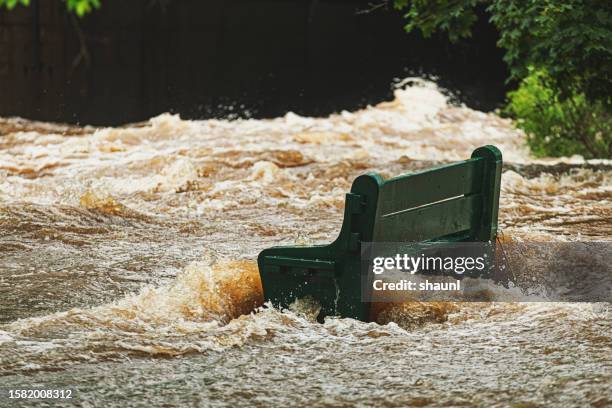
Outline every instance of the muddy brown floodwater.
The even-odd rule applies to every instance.
[[[612,322],[609,303],[405,303],[383,313],[375,324],[331,317],[317,324],[307,304],[283,312],[264,306],[255,258],[264,247],[279,244],[330,242],[339,231],[345,194],[355,176],[371,170],[390,176],[468,157],[476,146],[495,143],[503,152],[506,164],[502,179],[500,226],[504,241],[609,241],[612,234],[612,167],[610,161],[586,162],[576,157],[563,160],[533,160],[524,146],[524,135],[498,116],[451,105],[433,84],[424,83],[396,91],[395,100],[355,112],[343,112],[324,118],[305,118],[291,113],[273,120],[187,121],[166,113],[142,124],[117,128],[79,128],[9,119],[0,122],[0,388],[74,389],[75,398],[59,404],[81,406],[421,406],[603,407],[612,405]],[[0,406],[19,406],[4,398]]]

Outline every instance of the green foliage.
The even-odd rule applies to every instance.
[[[80,18],[94,9],[101,7],[100,0],[66,0],[67,9],[72,12],[75,12]]]
[[[416,29],[420,29],[424,37],[430,37],[437,29],[447,32],[451,41],[455,42],[462,37],[467,37],[471,35],[471,28],[473,24],[477,19],[474,9],[478,3],[483,3],[484,0],[469,0],[459,1],[437,0],[394,0],[394,5],[396,9],[406,11],[405,17],[409,20],[405,27],[406,31],[410,32]]]
[[[526,132],[528,145],[536,156],[569,156],[573,154],[580,154],[586,158],[607,157],[612,157],[612,116],[601,102],[589,102],[584,94],[574,94],[561,99],[555,88],[551,86],[550,77],[546,72],[530,69],[529,74],[521,83],[518,89],[509,93],[509,103],[503,113],[516,119],[517,125]]]
[[[546,74],[546,87],[551,93],[542,93],[535,87],[533,78],[523,84],[521,94],[533,92],[540,97],[546,95],[552,98],[549,105],[563,108],[563,119],[572,116],[573,120],[565,120],[563,126],[575,125],[574,133],[588,134],[584,122],[577,117],[586,118],[584,110],[590,107],[597,119],[604,115],[609,118],[612,113],[612,1],[591,0],[394,0],[395,7],[404,11],[408,22],[406,30],[420,29],[426,37],[437,30],[446,31],[452,41],[469,36],[473,24],[476,20],[476,7],[481,4],[485,6],[491,21],[498,29],[500,36],[498,45],[506,50],[504,58],[510,69],[512,78],[519,81],[528,76],[530,67],[535,67]],[[534,127],[532,134],[547,138],[545,127]],[[517,116],[527,118],[531,113],[515,106]],[[557,134],[563,134],[573,141],[568,130]],[[581,141],[589,151],[594,149],[585,145],[589,139]],[[547,144],[550,152],[556,151],[551,144]],[[594,155],[602,149],[595,148],[590,155]],[[560,138],[552,138],[564,146]],[[558,148],[563,151],[570,152],[564,147]],[[536,75],[541,83],[543,77]],[[542,101],[537,106],[542,107]]]
[[[598,100],[612,106],[610,91],[612,87],[612,2],[596,0],[498,0],[492,2],[488,9],[491,14],[491,20],[497,27],[500,33],[499,45],[507,50],[505,59],[512,71],[514,78],[520,79],[526,75],[528,66],[540,67],[546,70],[553,84],[561,93],[561,97],[570,97],[575,94],[577,89],[591,100]]]
[[[28,6],[30,1],[28,0],[0,0],[0,8],[5,7],[10,10],[11,10],[20,4],[26,6]]]
[[[66,4],[67,10],[76,14],[80,17],[82,17],[95,9],[98,9],[101,5],[100,0],[65,0]],[[5,7],[10,10],[11,10],[20,4],[24,6],[28,6],[30,4],[30,0],[0,0],[0,8]]]

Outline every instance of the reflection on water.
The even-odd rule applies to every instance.
[[[596,407],[612,404],[612,323],[608,304],[528,303],[407,303],[379,310],[376,324],[330,318],[323,324],[315,323],[313,306],[304,301],[283,312],[264,306],[255,258],[260,249],[279,243],[330,242],[340,228],[344,194],[355,176],[370,170],[389,176],[468,157],[481,144],[498,144],[509,164],[503,175],[500,220],[504,242],[609,240],[612,230],[612,165],[608,162],[531,160],[523,145],[523,135],[500,117],[446,104],[445,98],[431,83],[396,91],[396,100],[356,112],[344,112],[325,118],[304,118],[290,113],[274,120],[186,121],[167,113],[138,126],[100,129],[76,128],[0,119],[0,371],[3,386],[23,388],[26,384],[76,389],[79,401],[97,405],[151,404],[294,405],[473,406],[584,406],[585,400]]]

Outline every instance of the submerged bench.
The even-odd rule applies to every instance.
[[[336,315],[368,321],[370,304],[362,301],[360,272],[361,264],[361,244],[372,242],[494,242],[496,237],[502,158],[501,152],[495,146],[484,146],[475,150],[470,159],[385,180],[376,173],[365,174],[355,179],[346,198],[343,224],[338,238],[329,245],[312,246],[272,247],[261,252],[257,258],[265,299],[274,305],[286,308],[297,298],[312,297],[321,304],[320,316]]]

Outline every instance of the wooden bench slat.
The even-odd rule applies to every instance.
[[[283,256],[265,256],[265,262],[268,267],[283,267],[287,269],[287,274],[298,276],[321,276],[331,278],[335,277],[335,262],[326,260],[312,259],[298,258]]]
[[[375,234],[375,242],[412,242],[423,241],[441,237],[470,229],[474,219],[478,214],[482,196],[477,194],[469,196],[456,198],[431,204],[414,209],[379,217]]]
[[[450,198],[480,192],[482,184],[483,158],[476,158],[415,173],[386,180],[383,185],[379,199],[379,214],[384,215],[412,208]]]

